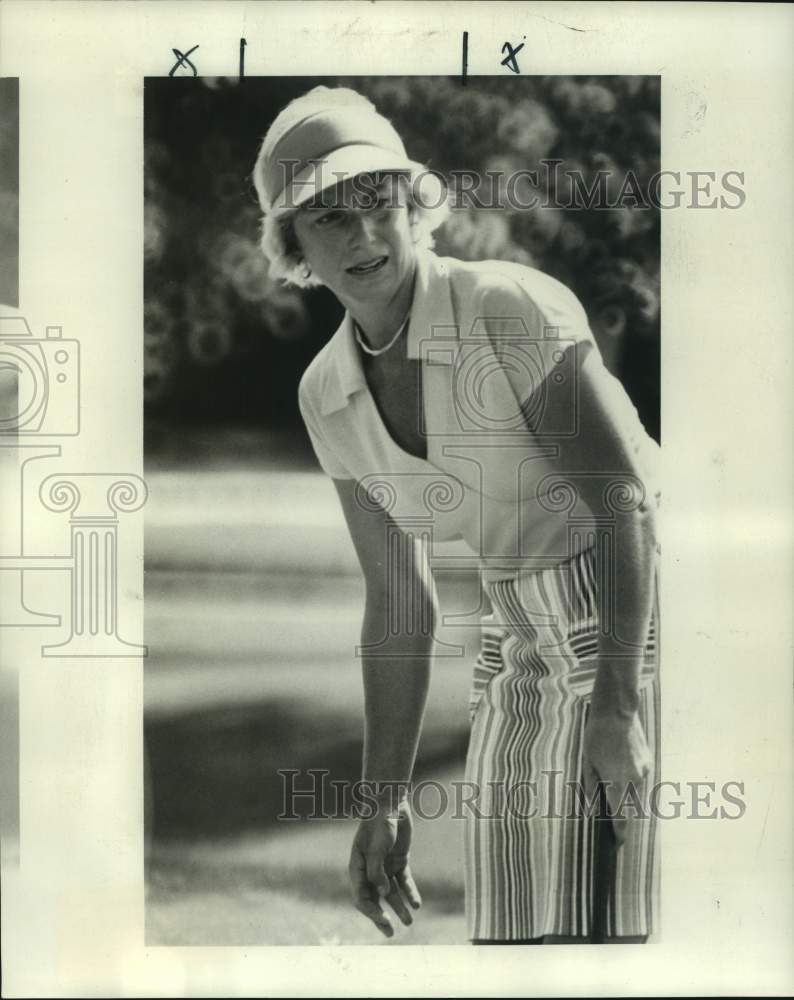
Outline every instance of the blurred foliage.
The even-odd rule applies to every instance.
[[[520,170],[538,170],[539,188],[516,187],[525,202],[533,192],[552,207],[459,208],[437,235],[437,252],[469,260],[500,258],[535,266],[567,283],[583,301],[607,365],[622,378],[650,433],[659,436],[659,212],[635,207],[590,209],[553,207],[572,201],[566,171],[579,171],[589,187],[599,171],[608,170],[610,196],[619,192],[627,170],[633,171],[643,192],[659,166],[660,83],[658,77],[471,77],[464,88],[457,77],[353,78],[334,81],[366,94],[395,125],[411,156],[446,175],[461,170],[507,175]],[[145,92],[145,377],[147,412],[169,420],[188,419],[212,423],[244,420],[268,428],[299,427],[295,387],[302,371],[339,323],[341,308],[328,291],[291,291],[271,281],[258,246],[259,214],[250,176],[259,143],[273,117],[288,101],[329,78],[147,80]],[[556,171],[543,168],[541,160],[561,160]],[[488,186],[479,193],[482,201],[491,195]]]

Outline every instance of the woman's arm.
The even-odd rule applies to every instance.
[[[413,771],[429,682],[435,602],[432,581],[424,557],[404,536],[387,513],[362,501],[352,480],[334,480],[364,578],[366,593],[361,648],[365,704],[364,747],[362,776],[378,805],[374,816],[361,822],[351,854],[350,872],[356,906],[388,937],[394,930],[379,904],[379,896],[384,896],[404,923],[412,922],[404,898],[416,909],[420,901],[407,864],[411,831],[408,790]]]
[[[555,353],[537,347],[549,348],[547,332],[561,322],[561,346],[572,333],[578,342],[569,344],[555,371],[548,370],[542,384],[528,386],[530,397],[522,400],[525,414],[532,414],[530,430],[539,437],[539,443],[556,447],[556,471],[569,482],[595,517],[607,547],[596,546],[599,621],[610,626],[599,635],[599,666],[591,703],[591,717],[633,718],[639,705],[639,678],[652,608],[655,549],[655,498],[634,453],[631,426],[643,433],[639,420],[621,384],[607,371],[593,342],[575,335],[587,322],[584,311],[574,296],[560,285],[550,297],[552,311],[547,317],[514,278],[488,276],[479,309],[498,354],[501,336],[518,322],[530,333],[526,371],[534,371],[541,354],[552,367]],[[647,491],[639,504],[617,502],[627,498],[622,484],[634,482]],[[570,434],[572,401],[576,418],[575,432]],[[573,386],[569,378],[557,380],[560,372],[572,372]],[[519,358],[506,359],[514,367]],[[554,432],[564,427],[564,435]]]
[[[405,789],[412,775],[428,686],[435,603],[431,578],[422,554],[409,544],[387,513],[360,502],[352,480],[334,480],[365,581],[366,595],[361,646],[365,704],[363,779],[369,782],[398,783]]]
[[[404,799],[412,776],[429,682],[432,639],[424,636],[395,635],[383,643],[385,621],[389,613],[389,602],[394,597],[368,585],[364,620],[362,628],[362,666],[365,702],[365,719],[362,779],[382,790],[382,797],[396,801]],[[367,647],[373,647],[374,652],[366,653]]]
[[[649,754],[638,715],[640,675],[652,611],[656,544],[655,499],[638,465],[626,425],[628,411],[621,390],[592,347],[587,342],[568,349],[575,353],[576,391],[578,423],[575,435],[558,441],[558,471],[570,481],[602,527],[609,523],[610,532],[602,537],[609,545],[596,544],[596,572],[599,620],[610,625],[599,633],[598,664],[585,740],[586,759],[591,769],[590,784],[595,776],[612,785],[606,792],[613,814],[629,782],[639,782],[649,767]],[[609,488],[619,491],[628,482],[638,486],[637,503],[608,504]],[[547,406],[570,406],[570,394],[557,391],[553,379],[547,379]],[[625,834],[625,824],[618,819],[615,829],[618,840]],[[556,426],[553,413],[549,425]]]
[[[576,393],[578,413],[577,433],[560,445],[559,460],[560,470],[571,478],[581,496],[603,528],[609,523],[608,546],[596,545],[596,557],[600,622],[610,624],[599,636],[599,666],[591,703],[591,713],[629,717],[639,706],[638,685],[652,610],[656,544],[655,499],[650,486],[643,481],[644,471],[638,464],[626,424],[628,410],[622,398],[623,389],[605,369],[597,354],[587,343],[576,346]],[[610,492],[628,502],[608,502]]]

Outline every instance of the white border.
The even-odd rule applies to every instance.
[[[459,74],[461,30],[469,30],[469,74],[496,73],[504,40],[526,37],[521,69],[531,74],[662,74],[663,86],[663,164],[668,170],[744,170],[748,202],[740,211],[667,211],[663,220],[663,432],[665,483],[663,594],[664,772],[684,779],[745,780],[748,811],[741,821],[666,823],[663,830],[663,941],[654,947],[508,950],[461,948],[143,948],[141,780],[141,661],[45,661],[28,635],[0,636],[4,667],[20,669],[22,865],[4,873],[3,970],[6,996],[99,994],[193,996],[785,994],[792,988],[792,712],[790,692],[791,318],[792,12],[784,5],[721,4],[237,3],[57,3],[6,0],[0,8],[0,73],[21,78],[20,311],[37,331],[54,322],[82,341],[84,430],[68,447],[71,469],[142,472],[142,80],[172,68],[172,49],[201,45],[195,57],[202,75],[236,75],[239,37],[247,38],[247,75]],[[125,522],[123,597],[130,641],[142,641],[142,511]]]

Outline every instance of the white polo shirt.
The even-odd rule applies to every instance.
[[[566,561],[593,544],[596,517],[577,493],[576,476],[561,476],[554,461],[565,441],[579,430],[573,344],[588,344],[587,362],[619,408],[622,428],[634,451],[640,477],[623,486],[604,471],[605,506],[597,515],[600,527],[608,527],[610,516],[639,492],[656,493],[658,446],[644,429],[623,385],[605,369],[581,304],[565,285],[535,269],[500,261],[466,262],[420,252],[407,341],[407,357],[422,360],[423,432],[426,437],[427,459],[404,452],[388,432],[367,385],[350,313],[304,373],[299,386],[299,406],[320,465],[332,478],[356,480],[361,504],[381,506],[403,530],[426,537],[433,560],[433,544],[464,538],[485,579],[493,580]],[[547,379],[555,380],[557,392],[569,392],[571,405],[545,412]]]

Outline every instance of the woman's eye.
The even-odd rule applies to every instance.
[[[321,214],[315,221],[315,225],[319,227],[326,228],[338,221],[342,213],[335,210],[334,210]]]

